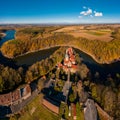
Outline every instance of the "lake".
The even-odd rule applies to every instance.
[[[14,36],[16,31],[14,30],[8,30],[5,32],[6,36],[1,39],[0,42],[0,46],[5,42],[8,40],[14,39]]]

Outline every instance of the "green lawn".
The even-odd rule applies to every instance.
[[[46,108],[43,106],[41,102],[42,102],[42,95],[40,95],[34,99],[29,105],[25,107],[25,113],[23,113],[23,116],[22,114],[19,120],[58,120],[58,116],[54,114]]]

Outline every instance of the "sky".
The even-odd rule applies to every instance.
[[[101,23],[120,23],[120,0],[0,0],[0,24],[4,24],[9,23],[7,24],[13,23],[11,24],[22,23],[54,23],[67,23],[71,24],[76,23]]]

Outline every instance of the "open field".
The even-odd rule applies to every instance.
[[[96,26],[97,27],[93,26],[94,27],[90,26],[91,27],[83,26],[67,26],[63,28],[62,28],[53,32],[57,33],[62,32],[62,33],[66,33],[70,35],[72,35],[77,38],[80,37],[86,38],[90,40],[98,40],[108,42],[112,40],[114,39],[112,38],[111,35],[113,31],[114,30],[112,30],[109,28],[104,29],[106,28],[99,28]]]
[[[41,94],[33,100],[29,105],[24,108],[24,112],[19,119],[20,120],[49,120],[47,119],[52,120],[58,120],[58,116],[53,113],[46,108],[42,105],[42,94]]]

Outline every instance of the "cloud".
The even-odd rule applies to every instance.
[[[92,9],[88,8],[87,11],[83,11],[79,13],[82,15],[87,16],[91,14],[92,14]]]
[[[104,15],[102,14],[104,13],[95,11],[93,12],[94,9],[89,8],[85,6],[83,6],[83,10],[84,8],[85,10],[80,12],[80,16],[77,17],[79,18],[83,18],[85,16],[92,18],[95,17],[102,17]]]
[[[83,9],[87,9],[87,7],[85,6],[83,6]]]
[[[98,12],[94,11],[94,16],[99,17],[103,16],[103,13],[102,12]]]
[[[91,18],[93,18],[93,15],[90,15]]]
[[[82,18],[84,16],[78,16],[78,18]]]

